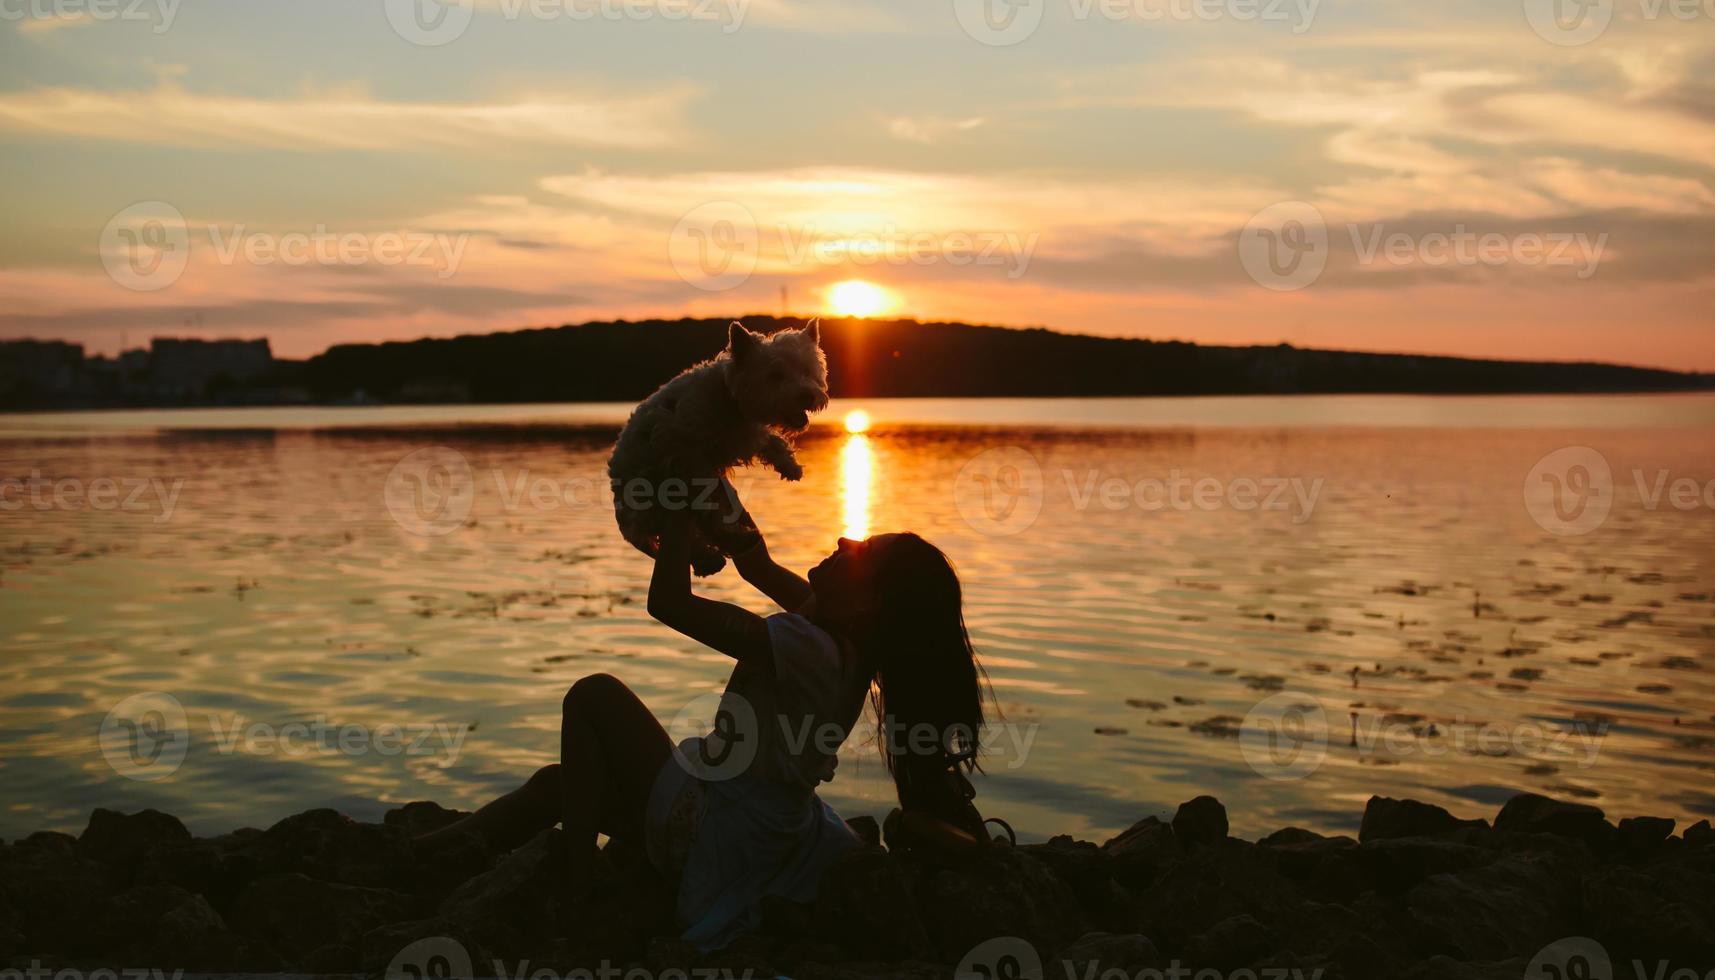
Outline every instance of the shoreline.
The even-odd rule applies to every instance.
[[[633,850],[611,845],[598,863],[596,901],[580,905],[563,899],[557,829],[506,852],[471,837],[426,855],[411,840],[460,816],[428,801],[389,810],[379,824],[357,823],[329,809],[307,810],[272,826],[198,839],[170,814],[96,810],[80,836],[45,831],[0,846],[0,976],[30,980],[66,969],[234,974],[487,976],[496,962],[527,975],[584,976],[688,977],[702,975],[824,977],[944,977],[989,969],[989,976],[1151,976],[1258,977],[1295,969],[1304,977],[1482,978],[1555,976],[1527,970],[1609,961],[1612,972],[1562,973],[1571,978],[1621,976],[1632,961],[1699,976],[1715,965],[1715,830],[1706,819],[1681,830],[1668,818],[1630,817],[1614,822],[1593,806],[1526,794],[1512,798],[1491,820],[1463,820],[1434,805],[1372,796],[1355,839],[1284,827],[1253,842],[1229,837],[1226,808],[1207,795],[1182,804],[1170,822],[1148,817],[1103,844],[1068,837],[953,858],[887,851],[871,817],[849,821],[871,844],[833,864],[813,905],[765,904],[761,926],[722,951],[703,955],[674,936],[670,890]]]

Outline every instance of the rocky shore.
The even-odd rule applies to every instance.
[[[1513,798],[1492,820],[1460,819],[1434,805],[1377,797],[1368,801],[1357,840],[1286,828],[1254,842],[1229,837],[1226,810],[1210,796],[1188,801],[1169,823],[1148,817],[1102,845],[1064,837],[951,861],[889,853],[877,842],[831,868],[814,906],[773,905],[762,929],[717,954],[701,955],[672,936],[669,891],[635,854],[605,853],[597,902],[569,905],[563,897],[556,830],[502,854],[473,839],[426,857],[411,838],[459,816],[432,803],[413,803],[387,813],[383,824],[360,824],[327,809],[306,811],[270,827],[199,840],[167,813],[95,811],[81,836],[46,832],[0,846],[0,978],[52,976],[44,970],[164,971],[458,976],[466,954],[477,976],[572,976],[607,965],[615,977],[778,976],[805,977],[947,977],[962,967],[992,977],[1199,977],[1437,978],[1670,977],[1689,967],[1701,979],[1715,964],[1715,830],[1704,820],[1676,835],[1672,820],[1637,816],[1612,823],[1595,807],[1527,795]],[[454,951],[432,964],[409,962],[423,949]],[[852,825],[874,842],[874,821],[859,818]]]

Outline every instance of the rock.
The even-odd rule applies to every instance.
[[[245,962],[246,943],[229,931],[224,920],[202,896],[168,884],[136,885],[101,902],[82,926],[87,949],[108,961],[214,971],[250,966],[271,967],[274,962]]]
[[[1212,796],[1203,795],[1181,804],[1173,817],[1172,826],[1176,839],[1186,846],[1208,846],[1221,844],[1226,841],[1229,827],[1227,814],[1223,805]]]
[[[1374,886],[1374,873],[1371,864],[1356,841],[1344,836],[1302,841],[1298,843],[1276,843],[1258,847],[1272,858],[1279,874],[1294,883],[1307,895],[1323,901],[1336,902],[1349,901]]]
[[[1602,810],[1592,805],[1555,800],[1535,794],[1522,794],[1514,797],[1505,804],[1495,820],[1495,830],[1504,832],[1550,834],[1582,840],[1594,847],[1603,847],[1612,841],[1616,829],[1606,821]]]
[[[1455,874],[1490,863],[1496,856],[1495,852],[1443,839],[1413,837],[1378,841],[1362,846],[1357,853],[1357,859],[1368,878],[1370,886],[1382,895],[1395,895],[1434,875]]]
[[[439,905],[438,917],[461,924],[487,944],[502,946],[537,946],[551,941],[556,932],[566,891],[561,832],[551,829],[541,832],[530,842],[502,858],[493,868],[472,878],[453,890]]]
[[[1674,866],[1657,866],[1646,871],[1635,867],[1615,866],[1594,870],[1582,882],[1583,915],[1591,937],[1607,946],[1616,963],[1636,956],[1655,963],[1664,960],[1715,963],[1715,874]]]
[[[1055,964],[1044,971],[1047,976],[1098,977],[1115,970],[1128,977],[1139,976],[1144,970],[1156,970],[1165,963],[1154,943],[1138,933],[1118,934],[1092,932],[1084,934],[1054,955]]]
[[[127,882],[135,865],[147,852],[161,848],[188,844],[193,838],[178,818],[150,809],[128,815],[111,810],[98,808],[92,812],[89,822],[76,845],[83,856],[113,867]]]
[[[1041,949],[1056,949],[1088,930],[1081,908],[1071,888],[1038,859],[1017,849],[998,848],[966,864],[932,870],[919,891],[918,913],[934,949],[947,961],[956,962],[977,943],[998,936],[1016,936]]]
[[[410,839],[438,830],[470,815],[466,812],[444,808],[435,802],[417,801],[386,811],[383,817],[384,826],[396,829]]]
[[[929,953],[930,941],[914,895],[919,870],[880,848],[862,848],[841,856],[824,871],[814,910],[815,936],[828,940],[857,956],[892,960],[918,958]]]
[[[1279,947],[1279,938],[1275,933],[1250,915],[1238,915],[1223,920],[1188,943],[1185,953],[1186,964],[1199,968],[1211,968],[1230,971],[1249,964]]]
[[[1113,859],[1113,877],[1120,884],[1139,889],[1146,888],[1173,862],[1178,861],[1182,856],[1171,826],[1152,816],[1140,820],[1121,834],[1102,845],[1102,851]]]
[[[1192,937],[1207,931],[1213,925],[1234,916],[1248,915],[1262,922],[1280,922],[1293,918],[1305,903],[1296,885],[1277,870],[1275,850],[1240,841],[1230,841],[1225,848],[1196,848],[1166,870],[1149,888],[1134,895],[1136,911],[1132,929],[1149,936],[1169,957],[1181,951]]]
[[[411,881],[419,866],[402,830],[357,822],[330,809],[316,809],[285,818],[262,833],[240,843],[231,853],[228,866],[232,873],[242,878],[278,873],[295,873],[319,880],[376,888],[398,887]]]
[[[1518,977],[1541,947],[1568,934],[1594,936],[1620,961],[1715,963],[1715,835],[1703,821],[1672,841],[1673,821],[1639,816],[1612,828],[1595,808],[1524,795],[1503,808],[1494,834],[1422,803],[1377,797],[1366,808],[1360,842],[1289,827],[1253,843],[1229,838],[1224,808],[1210,796],[1188,801],[1170,824],[1148,817],[1101,846],[1067,837],[969,855],[897,854],[866,845],[826,871],[814,905],[767,900],[760,927],[726,950],[708,956],[675,940],[671,893],[634,844],[613,843],[596,857],[595,901],[569,901],[559,831],[546,832],[509,854],[494,854],[479,840],[418,856],[410,839],[460,816],[429,802],[391,810],[382,825],[355,823],[327,809],[294,815],[268,829],[195,840],[168,814],[97,811],[80,838],[44,832],[0,848],[0,965],[38,960],[52,967],[109,962],[211,973],[382,973],[407,948],[439,942],[486,972],[495,961],[566,970],[601,962],[689,972],[710,967],[815,978],[941,977],[980,941],[1010,935],[1045,953],[1045,975],[1137,976],[1175,961],[1234,974],[1245,968],[1288,967],[1340,978],[1425,976],[1421,964],[1434,964],[1444,977]]]
[[[1274,847],[1278,846],[1310,843],[1327,839],[1321,835],[1297,827],[1287,827],[1272,833],[1256,841],[1261,846]]]
[[[1394,974],[1402,980],[1519,980],[1525,973],[1529,965],[1525,959],[1513,959],[1501,962],[1475,963],[1460,962],[1444,955],[1437,955],[1412,966],[1402,973]]]
[[[477,941],[475,937],[459,925],[437,918],[392,923],[375,928],[363,936],[357,947],[360,968],[354,972],[395,980],[400,977],[416,976],[426,978],[442,977],[457,980],[464,976],[499,976],[502,971],[492,966],[499,957]],[[465,961],[472,965],[469,973],[464,972]],[[397,972],[388,971],[393,965],[398,967]]]
[[[1366,806],[1362,819],[1359,834],[1360,842],[1427,836],[1450,833],[1464,828],[1487,829],[1487,822],[1480,820],[1460,820],[1443,808],[1413,800],[1372,796]]]
[[[1061,835],[1053,838],[1045,844],[1020,846],[1017,850],[1043,862],[1056,877],[1069,886],[1080,907],[1084,920],[1097,928],[1122,931],[1127,925],[1124,913],[1128,900],[1114,880],[1114,859],[1094,844]]]
[[[295,963],[315,950],[333,943],[356,947],[365,934],[382,925],[416,917],[414,905],[408,896],[394,891],[316,880],[294,872],[265,875],[250,883],[238,897],[231,921],[237,931],[265,942]]]
[[[1622,843],[1631,848],[1646,848],[1660,843],[1671,837],[1677,823],[1673,818],[1645,817],[1623,818],[1618,825],[1618,834]]]
[[[94,908],[111,890],[110,874],[105,866],[79,855],[75,838],[59,833],[36,833],[0,851],[0,905],[11,909],[11,930],[18,935],[17,945],[27,952],[67,952],[85,945],[82,930]]]
[[[1403,934],[1404,952],[1418,956],[1445,954],[1464,961],[1494,961],[1523,956],[1527,960],[1545,945],[1561,937],[1579,933],[1578,868],[1565,858],[1539,853],[1503,854],[1491,863],[1462,872],[1431,875],[1398,899],[1405,916],[1394,925]]]

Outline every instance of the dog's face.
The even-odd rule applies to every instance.
[[[751,332],[736,322],[730,326],[728,352],[732,362],[728,370],[728,384],[746,418],[790,431],[807,427],[810,413],[826,407],[828,398],[825,357],[819,347],[819,326],[815,320],[801,329],[780,331],[766,338]]]

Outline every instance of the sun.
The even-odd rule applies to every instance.
[[[887,290],[871,282],[853,279],[835,283],[827,288],[827,298],[830,309],[836,315],[861,318],[872,317],[887,311],[893,306],[893,297]]]
[[[860,409],[856,409],[847,413],[844,422],[847,433],[860,434],[868,432],[871,426],[871,417],[867,411]]]

